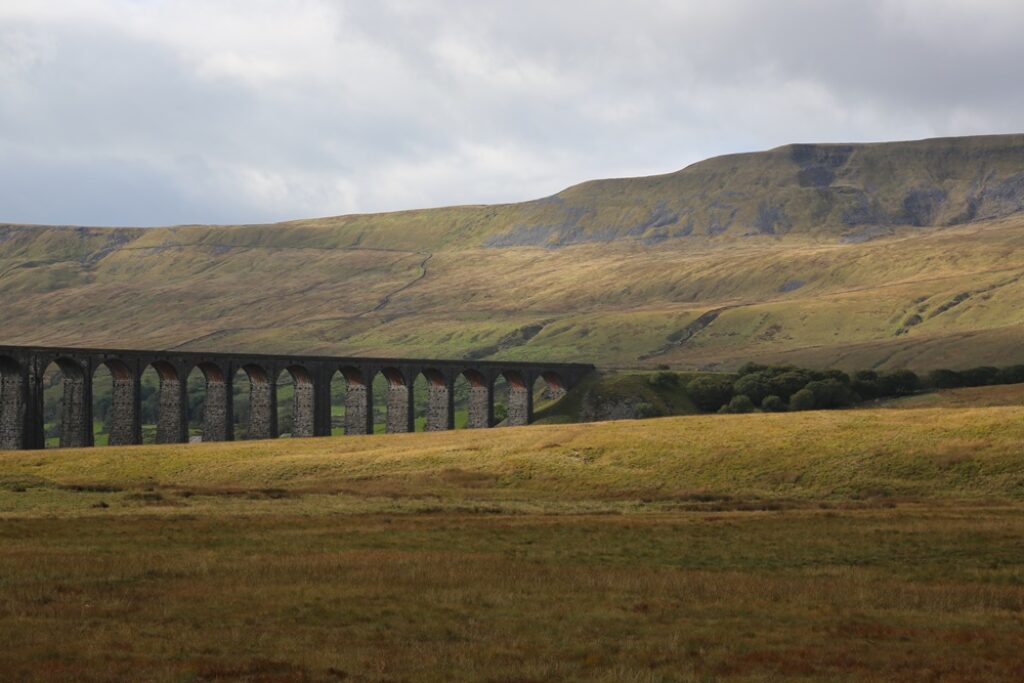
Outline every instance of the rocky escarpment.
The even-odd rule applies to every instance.
[[[780,237],[792,233],[831,237],[851,243],[889,234],[893,228],[949,226],[1007,216],[1024,211],[1024,134],[876,144],[793,144],[764,152],[716,157],[664,176],[587,182],[545,199],[518,205],[509,225],[488,236],[482,244],[492,247],[523,246],[561,247],[580,243],[635,240],[648,244],[693,237]]]

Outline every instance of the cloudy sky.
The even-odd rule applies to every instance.
[[[667,172],[716,154],[768,148],[793,141],[865,141],[1024,131],[1024,4],[1017,0],[616,0],[0,0],[0,221],[97,225],[154,225],[198,222],[237,223],[455,204],[518,201],[547,195],[584,179]]]

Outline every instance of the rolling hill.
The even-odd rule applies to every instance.
[[[546,198],[517,204],[460,207],[304,220],[272,225],[188,226],[147,229],[0,225],[0,338],[7,343],[389,355],[585,360],[611,367],[731,368],[748,360],[797,362],[812,366],[933,368],[1024,362],[1024,134],[861,145],[790,145],[765,152],[713,158],[668,175],[587,182]]]

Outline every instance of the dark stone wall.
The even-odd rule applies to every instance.
[[[390,385],[387,394],[387,406],[386,433],[401,433],[413,431],[410,418],[411,412],[411,387],[404,385]]]
[[[345,430],[349,435],[372,432],[373,386],[366,380],[381,372],[388,378],[386,432],[410,432],[414,425],[412,382],[421,374],[428,379],[427,429],[432,431],[454,428],[453,385],[460,375],[470,378],[469,425],[480,428],[493,425],[493,382],[501,376],[511,377],[508,424],[527,424],[532,418],[532,382],[538,377],[559,377],[558,388],[569,388],[594,368],[586,365],[480,361],[298,357],[251,354],[230,354],[0,346],[0,448],[45,448],[44,372],[52,362],[61,367],[63,379],[60,444],[67,447],[92,445],[92,372],[101,365],[108,365],[113,379],[111,445],[140,443],[141,439],[140,377],[147,367],[155,367],[161,377],[157,439],[161,444],[188,441],[186,376],[198,366],[206,376],[203,439],[209,441],[234,439],[232,388],[234,373],[243,369],[250,377],[250,410],[247,439],[274,438],[277,434],[276,377],[287,369],[296,380],[293,432],[296,436],[323,436],[331,433],[330,381],[339,370],[347,380]]]
[[[25,416],[24,383],[20,374],[13,372],[0,376],[0,450],[11,450],[24,448],[24,424]]]
[[[493,421],[493,400],[491,388],[486,386],[471,386],[469,390],[468,405],[468,428],[485,428],[490,427]]]
[[[111,429],[109,436],[109,445],[127,445],[139,443],[140,429],[138,409],[139,397],[139,381],[135,378],[128,377],[122,378],[115,377],[112,384]]]
[[[443,431],[453,428],[453,417],[452,395],[451,388],[445,384],[437,384],[429,383],[428,388],[428,399],[425,431]]]
[[[229,439],[228,426],[231,420],[228,408],[229,385],[225,381],[207,380],[206,385],[206,392],[203,407],[203,441],[225,441]]]
[[[366,385],[350,382],[347,387],[347,391],[345,399],[345,434],[350,435],[362,435],[367,434],[370,395]]]
[[[529,424],[532,417],[532,389],[529,385],[522,387],[510,383],[508,394],[508,403],[507,426],[521,426]]]
[[[314,433],[314,385],[310,382],[301,381],[294,384],[293,416],[292,437],[312,437]]]
[[[156,438],[156,443],[179,443],[187,441],[187,419],[184,387],[178,378],[161,378],[159,393],[159,409]]]
[[[266,381],[251,381],[250,385],[249,420],[246,431],[246,439],[270,439],[276,430],[276,418],[273,406],[272,385]]]

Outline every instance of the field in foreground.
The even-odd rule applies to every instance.
[[[494,681],[854,680],[1017,681],[1024,677],[1019,648],[1024,629],[1024,407],[998,406],[698,417],[449,433],[26,453],[0,455],[0,680],[313,681],[489,680]]]

